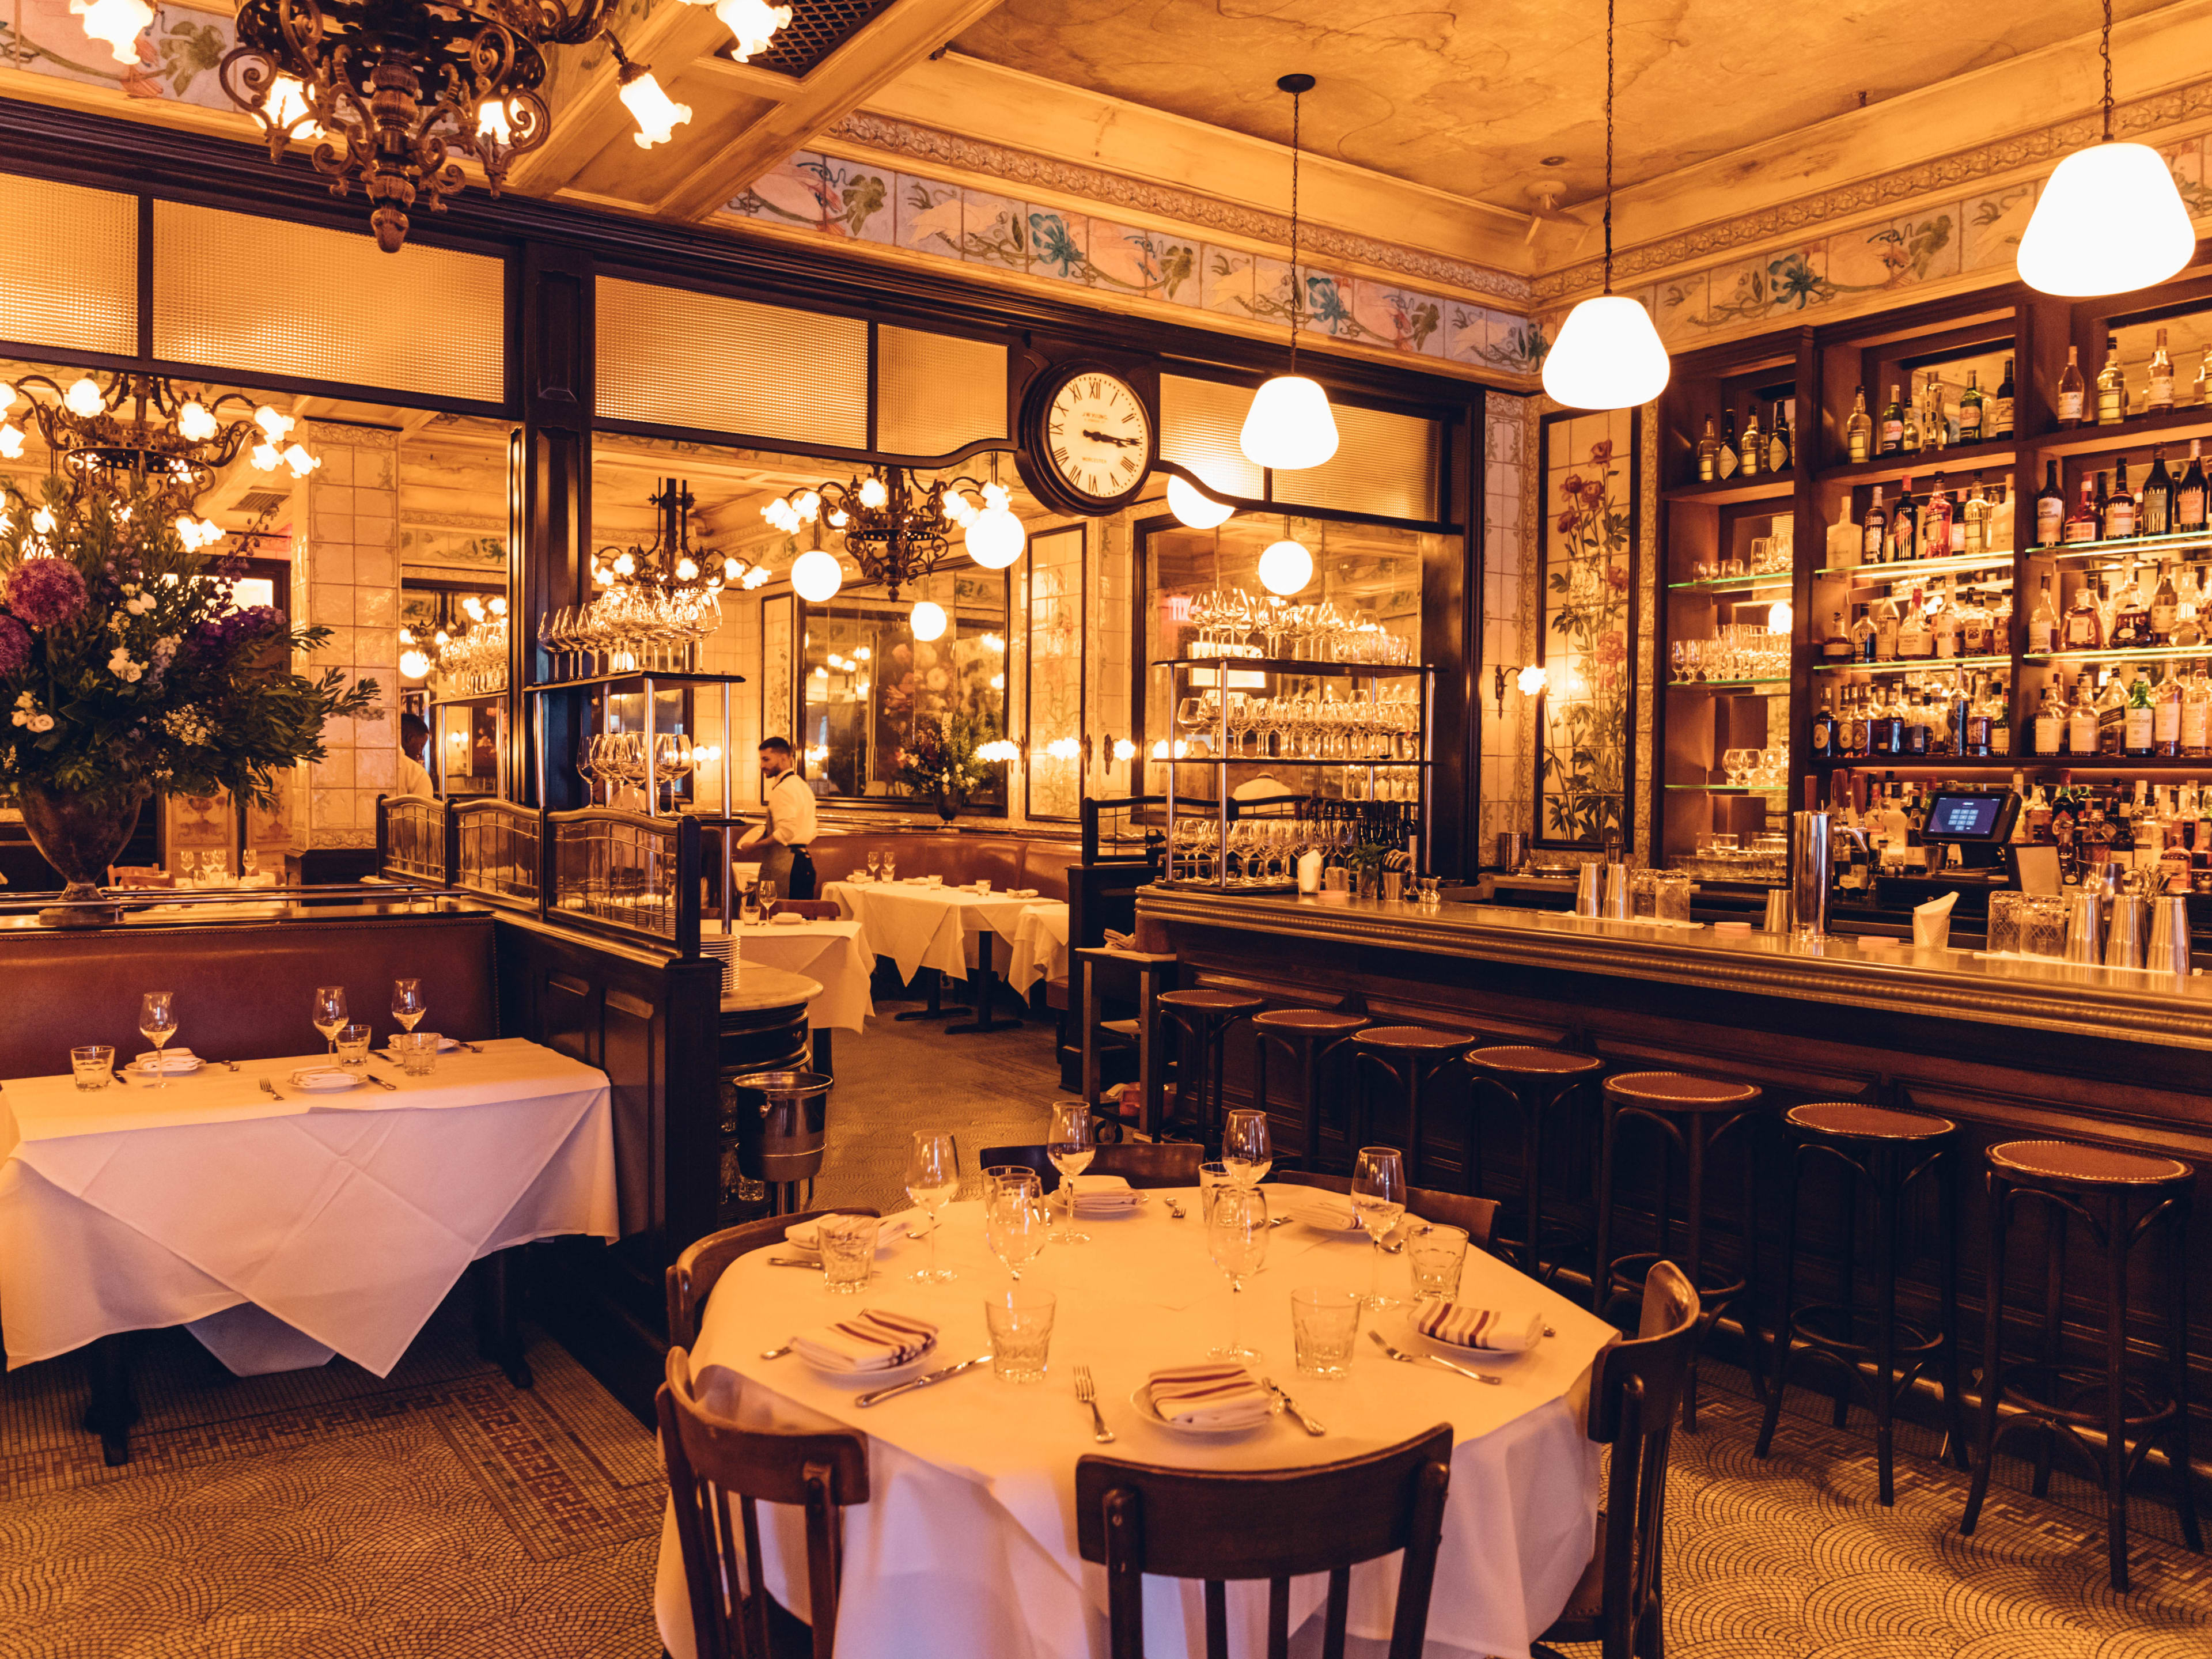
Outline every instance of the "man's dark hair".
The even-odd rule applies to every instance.
[[[792,746],[787,738],[780,736],[771,736],[763,738],[757,746],[760,750],[774,751],[787,757],[793,752]]]
[[[411,712],[402,714],[399,726],[403,744],[410,744],[417,741],[426,741],[431,735],[429,726],[421,717]]]

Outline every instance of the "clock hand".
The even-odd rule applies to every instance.
[[[1125,447],[1139,446],[1139,440],[1115,436],[1094,430],[1085,429],[1081,435],[1087,440]]]

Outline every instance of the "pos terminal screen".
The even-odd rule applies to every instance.
[[[1997,836],[2006,798],[2003,794],[1967,794],[1938,793],[1932,799],[1921,832],[1924,841],[1988,841]]]

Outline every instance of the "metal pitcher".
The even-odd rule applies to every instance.
[[[2099,964],[2102,960],[2104,898],[2098,890],[2081,890],[2073,895],[2069,903],[2067,936],[2063,959],[2069,963]]]
[[[1578,917],[1595,918],[1600,915],[1602,888],[1603,868],[1595,863],[1585,863],[1578,867],[1575,907],[1575,913]]]
[[[2113,897],[2110,902],[2103,960],[2107,967],[2134,969],[2145,966],[2144,951],[2148,928],[2146,901],[2142,897],[2123,893]]]
[[[2154,971],[2172,972],[2186,978],[2191,973],[2192,941],[2185,895],[2162,895],[2152,901],[2149,945],[2144,965]]]
[[[1791,884],[1789,896],[1794,933],[1800,938],[1824,937],[1829,892],[1832,878],[1833,818],[1826,811],[1799,811],[1792,814]]]
[[[1634,907],[1631,869],[1626,863],[1615,862],[1606,866],[1604,914],[1607,919],[1626,921],[1634,919]]]
[[[1767,933],[1785,935],[1792,932],[1791,895],[1787,890],[1775,889],[1767,892],[1762,930]]]

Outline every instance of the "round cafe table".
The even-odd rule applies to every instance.
[[[1589,1314],[1481,1251],[1469,1252],[1461,1299],[1507,1310],[1540,1310],[1553,1333],[1529,1353],[1466,1361],[1504,1380],[1487,1387],[1436,1366],[1393,1363],[1362,1334],[1350,1377],[1333,1383],[1298,1376],[1293,1358],[1288,1296],[1304,1285],[1367,1288],[1372,1247],[1294,1222],[1273,1231],[1264,1268],[1243,1292],[1243,1340],[1266,1353],[1252,1368],[1281,1386],[1329,1431],[1316,1439],[1285,1415],[1232,1439],[1181,1435],[1142,1421],[1129,1396],[1155,1369],[1200,1361],[1226,1331],[1228,1282],[1210,1261],[1194,1191],[1177,1194],[1187,1219],[1172,1219],[1158,1192],[1135,1215],[1082,1219],[1092,1243],[1049,1246],[1022,1277],[1059,1298],[1047,1381],[1032,1386],[999,1382],[985,1366],[864,1410],[853,1403],[871,1384],[827,1381],[794,1355],[764,1362],[759,1355],[794,1334],[872,1306],[935,1321],[940,1339],[926,1370],[988,1352],[981,1298],[1010,1281],[983,1239],[980,1202],[948,1206],[938,1248],[958,1278],[921,1286],[907,1276],[926,1259],[927,1243],[904,1240],[883,1253],[868,1293],[832,1297],[815,1273],[768,1267],[764,1250],[733,1263],[709,1299],[693,1365],[706,1404],[744,1423],[787,1427],[853,1426],[870,1437],[871,1501],[847,1511],[838,1651],[914,1659],[1103,1659],[1109,1651],[1104,1571],[1079,1559],[1073,1495],[1075,1462],[1088,1453],[1196,1468],[1264,1468],[1332,1462],[1379,1449],[1448,1421],[1456,1441],[1426,1653],[1520,1659],[1561,1609],[1593,1549],[1600,1463],[1584,1428],[1591,1363],[1613,1331]],[[1177,1656],[1204,1651],[1200,1584],[1146,1581],[1146,1651]],[[795,1510],[763,1505],[763,1553],[769,1588],[801,1618],[807,1613],[804,1535]],[[664,1534],[655,1601],[661,1635],[674,1659],[694,1655],[683,1569],[671,1521]],[[1349,1628],[1355,1637],[1387,1638],[1397,1573],[1394,1558],[1355,1571]],[[1230,1586],[1232,1653],[1263,1651],[1266,1586]],[[1090,1365],[1115,1445],[1094,1446],[1091,1416],[1073,1392],[1075,1364]],[[1292,1627],[1320,1615],[1326,1577],[1293,1581]],[[1427,1349],[1395,1309],[1379,1316],[1400,1348]],[[1384,1292],[1409,1293],[1406,1256],[1384,1257]],[[1302,1189],[1269,1188],[1294,1206]]]

